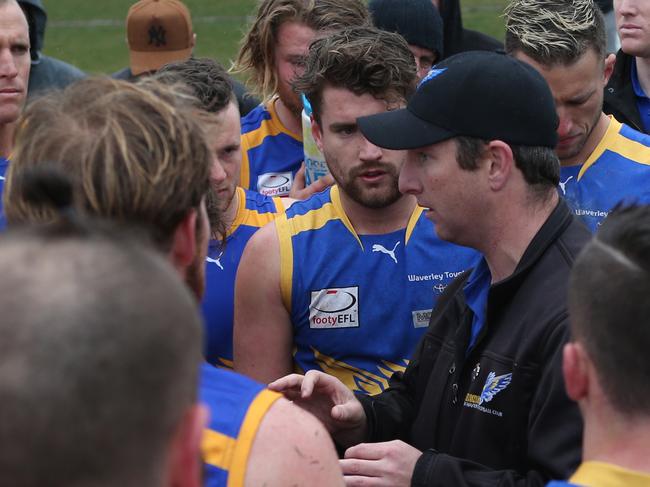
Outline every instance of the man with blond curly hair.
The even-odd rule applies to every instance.
[[[330,32],[344,28],[365,25],[370,22],[367,7],[359,0],[265,0],[260,3],[256,18],[244,39],[236,62],[235,71],[247,74],[251,83],[264,102],[242,119],[242,153],[241,186],[271,196],[287,196],[304,157],[302,139],[301,117],[302,105],[299,95],[292,87],[293,80],[302,73],[309,46],[319,33]]]

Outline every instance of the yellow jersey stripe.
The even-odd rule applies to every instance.
[[[417,223],[420,217],[424,210],[423,207],[416,206],[416,207],[411,216],[407,225],[406,232],[405,241],[405,245],[407,245]]]
[[[228,481],[227,487],[242,487],[244,483],[247,463],[254,439],[260,425],[263,417],[275,401],[282,397],[278,393],[267,390],[263,390],[257,396],[250,405],[240,429],[229,470]]]
[[[650,475],[642,472],[631,471],[615,465],[596,461],[587,461],[582,464],[570,479],[570,482],[580,485],[597,485],[603,487],[615,487],[623,485],[627,487],[638,487],[650,485]]]
[[[236,217],[227,233],[227,237],[231,235],[243,224],[259,228],[274,220],[279,215],[284,213],[284,206],[282,205],[280,197],[274,197],[273,200],[277,210],[277,213],[273,213],[269,212],[265,213],[259,213],[254,210],[246,209],[246,195],[245,190],[241,187],[237,187],[235,196],[238,200],[238,209]]]
[[[275,221],[275,225],[279,243],[280,255],[280,287],[281,295],[285,308],[290,315],[291,312],[292,293],[293,261],[293,248],[291,239],[292,235],[286,214],[282,213]]]
[[[334,185],[331,190],[330,195],[331,200],[336,212],[344,225],[356,239],[362,249],[364,249],[363,245],[349,219],[343,208],[340,196],[339,187],[336,185]]]
[[[248,188],[250,187],[250,163],[247,151],[242,149],[242,162],[240,168],[240,181],[239,183],[241,187]]]
[[[610,116],[610,123],[606,133],[588,159],[583,165],[578,175],[578,182],[584,174],[603,154],[607,149],[635,162],[650,166],[650,148],[643,144],[627,138],[620,134],[622,124]]]
[[[276,197],[272,197],[272,199],[275,205],[277,213],[278,216],[286,211],[285,205],[284,207],[283,197],[275,196]]]
[[[212,465],[223,470],[229,470],[235,449],[236,440],[228,436],[210,429],[204,429],[203,434],[202,443],[201,447],[203,455],[203,459],[205,463]]]

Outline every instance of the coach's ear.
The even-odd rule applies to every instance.
[[[484,161],[481,163],[487,163],[486,170],[487,168],[488,183],[492,191],[499,191],[505,188],[513,169],[514,163],[514,156],[511,147],[505,142],[498,140],[493,140],[488,143],[483,157]]]
[[[588,371],[589,365],[588,358],[581,344],[577,342],[569,342],[564,346],[563,353],[563,373],[567,395],[573,400],[578,402],[585,398],[589,392],[589,375]]]
[[[194,404],[184,413],[172,438],[169,450],[168,479],[168,485],[175,487],[201,487],[203,483],[203,456],[202,451],[203,433],[208,421],[209,413],[206,407],[200,404]]]
[[[188,267],[192,264],[195,258],[197,247],[197,233],[196,228],[198,217],[197,209],[193,208],[188,211],[185,216],[177,226],[174,232],[169,257],[173,266],[183,275]]]

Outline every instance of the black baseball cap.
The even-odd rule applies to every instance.
[[[361,131],[368,140],[378,146],[390,149],[412,149],[435,144],[456,136],[467,136],[490,140],[500,140],[515,145],[555,148],[557,141],[558,120],[552,94],[545,80],[533,67],[503,53],[483,51],[469,51],[452,56],[433,67],[420,83],[406,108],[359,118],[358,123]]]

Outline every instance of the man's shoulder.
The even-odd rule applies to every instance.
[[[259,129],[262,124],[265,120],[272,120],[272,114],[268,109],[266,104],[262,103],[253,108],[249,113],[241,118],[241,125],[242,135],[253,131]]]
[[[313,194],[308,198],[304,200],[297,200],[286,210],[287,218],[289,219],[306,215],[308,213],[317,210],[321,210],[327,205],[332,203],[331,192],[331,187],[329,187],[318,193]]]
[[[261,214],[266,213],[278,213],[282,212],[283,208],[282,206],[278,207],[277,197],[268,196],[252,190],[244,188],[239,188],[244,192],[245,204],[245,209]]]
[[[650,135],[646,134],[618,121],[613,116],[611,119],[612,129],[608,130],[601,141],[594,155],[597,160],[606,160],[624,162],[640,163],[646,165],[650,172]]]
[[[206,363],[201,368],[199,391],[201,400],[212,410],[208,428],[231,437],[237,437],[237,432],[252,407],[257,410],[257,416],[261,418],[266,410],[281,396],[266,389],[266,386],[251,379],[235,372],[215,367]]]

